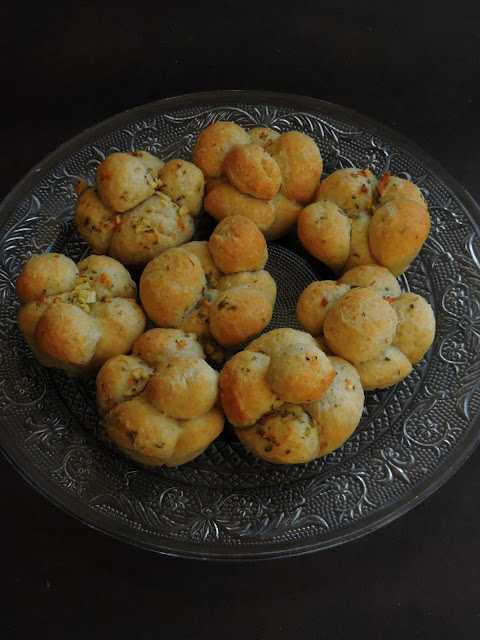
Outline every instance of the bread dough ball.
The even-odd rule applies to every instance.
[[[404,272],[418,254],[430,231],[430,217],[426,208],[412,200],[403,198],[390,201],[376,210],[372,218],[369,228],[369,242],[371,251],[380,264],[388,268],[394,276],[399,276]]]
[[[348,258],[350,247],[350,223],[348,217],[344,215],[335,203],[327,200],[321,200],[306,207],[301,213],[298,220],[298,233],[300,240],[304,246],[312,255],[326,264],[336,272],[340,271]]]
[[[369,360],[384,353],[386,349],[392,342],[397,323],[397,317],[390,304],[386,301],[375,291],[365,288],[354,288],[344,294],[334,302],[325,319],[323,328],[327,343],[333,353],[355,364]]]
[[[225,157],[232,147],[236,145],[244,145],[250,143],[250,137],[247,132],[233,122],[223,121],[219,121],[209,126],[200,133],[197,139],[193,150],[192,157],[193,162],[203,173],[206,178],[216,178],[221,176],[223,172],[223,165]]]
[[[295,344],[301,344],[312,347],[318,346],[315,340],[310,334],[301,331],[289,328],[275,329],[263,334],[251,342],[247,347],[248,350],[266,354],[270,357],[277,355],[290,345]]]
[[[211,409],[217,400],[218,373],[201,358],[193,358],[177,357],[168,359],[157,365],[156,369],[148,384],[147,395],[153,406],[172,417],[185,420],[198,417]]]
[[[226,274],[235,273],[241,271],[256,271],[263,268],[268,258],[267,245],[263,235],[255,223],[251,220],[242,216],[230,216],[219,223],[212,234],[209,241],[209,247],[216,265]]]
[[[325,318],[332,306],[333,302],[350,289],[349,285],[327,280],[323,281],[312,282],[302,293],[299,298],[297,305],[297,316],[299,321],[303,328],[314,336],[322,334]]]
[[[126,355],[121,355],[108,359],[99,372],[96,379],[96,391],[97,403],[101,417],[105,416],[109,412],[119,404],[136,396],[142,392],[149,380],[154,370],[139,358]]]
[[[384,204],[393,200],[405,198],[413,200],[427,209],[427,203],[420,189],[413,183],[407,180],[391,175],[388,172],[380,177],[377,186],[377,194],[373,202],[373,209],[375,210]]]
[[[35,330],[35,341],[38,349],[46,354],[59,363],[70,364],[84,366],[88,364],[93,357],[99,336],[99,331],[87,313],[75,306],[62,303],[51,304],[38,320]]]
[[[222,346],[229,346],[242,343],[261,332],[267,326],[271,319],[273,311],[272,306],[265,296],[258,290],[245,287],[239,287],[222,291],[211,308],[210,315],[210,330],[214,339]]]
[[[200,212],[202,206],[205,184],[204,177],[200,169],[193,164],[184,160],[178,159],[173,159],[165,164],[159,173],[159,178],[163,184],[160,188],[161,192],[165,194],[175,203],[180,207],[185,206],[191,216],[197,216]]]
[[[432,308],[424,298],[413,293],[402,293],[395,301],[393,306],[398,318],[398,323],[395,335],[393,339],[392,345],[398,347],[414,365],[421,360],[432,344],[435,336],[435,317]]]
[[[106,416],[104,423],[106,433],[113,442],[127,455],[139,461],[135,454],[139,454],[145,457],[141,461],[148,464],[155,461],[161,465],[172,456],[181,433],[181,429],[176,420],[158,411],[155,407],[151,405],[146,396],[143,394],[126,402],[121,403]]]
[[[274,141],[280,137],[280,133],[269,128],[265,127],[255,127],[248,131],[250,137],[251,143],[259,146],[266,150],[268,150]]]
[[[282,181],[282,177],[278,164],[263,148],[255,144],[235,145],[224,158],[224,170],[231,184],[242,192],[261,199],[269,200],[279,191]]]
[[[304,206],[299,203],[289,199],[280,193],[277,193],[272,200],[274,207],[275,216],[273,221],[266,231],[264,232],[265,238],[269,241],[278,239],[287,233],[297,222],[303,207]]]
[[[177,329],[156,328],[148,331],[141,335],[136,341],[133,347],[132,355],[140,359],[154,369],[161,363],[172,358],[183,357],[190,359],[196,359],[205,357],[201,346],[196,339],[194,334]]]
[[[91,364],[94,370],[98,370],[106,360],[116,355],[130,352],[135,341],[145,328],[145,314],[133,298],[114,297],[110,302],[92,304],[90,316],[99,332],[98,338]]]
[[[96,189],[92,187],[88,187],[82,191],[79,197],[74,216],[76,227],[81,235],[91,247],[93,252],[99,254],[107,254],[114,228],[118,223],[116,218],[117,214],[106,207],[98,195]]]
[[[96,189],[105,206],[113,211],[121,213],[130,209],[153,195],[156,184],[156,181],[140,158],[127,153],[119,153],[108,155],[97,167],[95,181]]]
[[[165,462],[166,466],[171,467],[178,466],[190,461],[197,457],[219,436],[223,429],[224,423],[224,419],[221,413],[215,406],[209,411],[193,419],[178,421],[178,423],[181,428],[181,433],[172,456]]]
[[[297,131],[291,131],[282,135],[269,147],[268,151],[276,161],[281,171],[282,179],[281,193],[288,198],[301,203],[307,203],[312,200],[323,170],[323,162],[318,147],[312,138],[307,135]]]
[[[249,272],[241,272],[224,276],[218,281],[217,285],[218,291],[224,291],[234,287],[243,286],[251,288],[258,289],[269,301],[273,308],[276,300],[277,289],[275,281],[267,271],[263,270]]]
[[[234,187],[229,184],[220,184],[206,195],[204,202],[204,209],[218,221],[220,221],[229,216],[243,216],[252,220],[259,228],[262,232],[267,230],[275,219],[275,208],[272,200],[264,200],[256,198],[240,192]]]
[[[158,256],[148,263],[141,276],[139,291],[142,304],[148,316],[158,325],[164,327],[175,327],[179,325],[187,311],[198,302],[207,283],[200,261],[195,255],[181,248],[173,248]]]
[[[366,391],[372,391],[376,389],[382,389],[396,384],[410,374],[412,370],[412,365],[404,353],[394,346],[389,346],[382,354],[364,362],[357,364],[357,368],[363,387]]]
[[[271,388],[267,380],[267,370],[271,359],[263,354],[245,350],[236,354],[228,360],[221,372],[219,381],[220,399],[229,422],[236,427],[245,427],[253,424],[265,414],[281,406],[283,402]]]
[[[365,265],[378,264],[370,249],[369,243],[368,230],[372,215],[364,211],[358,211],[350,220],[351,225],[350,232],[350,247],[348,260],[343,267],[344,272],[358,266]]]
[[[367,287],[376,291],[380,296],[391,299],[396,298],[401,295],[401,290],[397,280],[387,269],[381,266],[373,265],[361,265],[350,270],[343,274],[340,280],[343,284],[353,287]]]
[[[334,369],[330,362],[323,352],[316,346],[311,347],[304,344],[291,344],[281,352],[274,354],[271,359],[267,374],[268,383],[274,392],[286,402],[296,403],[313,402],[319,399],[329,387],[335,375]]]
[[[150,198],[142,202],[121,217],[121,224],[116,227],[111,239],[109,251],[112,257],[127,265],[144,264],[167,249],[181,245],[192,237],[194,230],[194,220],[187,212],[186,208],[182,210],[166,196],[160,193],[156,193]]]
[[[73,260],[62,254],[54,253],[44,253],[39,255],[33,256],[24,264],[17,279],[15,286],[17,295],[22,304],[28,302],[41,298],[43,296],[54,296],[63,292],[72,290],[75,286],[79,274],[77,266]]]
[[[309,462],[317,457],[319,452],[319,440],[316,428],[308,414],[298,405],[285,403],[279,409],[264,416],[252,427],[244,429],[237,429],[236,433],[241,442],[258,457],[276,464],[296,464]]]
[[[335,203],[339,208],[343,210],[348,217],[353,218],[358,211],[369,211],[372,206],[372,202],[376,192],[377,181],[373,174],[368,169],[348,168],[335,171],[322,182],[315,193],[315,201],[327,199]]]
[[[79,275],[83,281],[88,283],[90,288],[96,292],[96,301],[103,301],[109,297],[136,298],[137,290],[136,286],[126,268],[120,263],[112,258],[105,256],[91,255],[78,263],[78,269]]]
[[[364,393],[358,372],[354,366],[341,358],[330,356],[328,358],[335,370],[335,376],[332,383],[321,398],[316,402],[303,405],[303,409],[309,414],[316,424],[319,438],[319,456],[324,456],[341,446],[352,434],[358,426],[363,412],[364,402]]]

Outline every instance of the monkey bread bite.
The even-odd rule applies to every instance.
[[[91,247],[94,253],[107,254],[127,265],[142,265],[168,248],[177,246],[190,240],[194,231],[194,219],[201,210],[204,190],[204,178],[202,172],[193,164],[177,158],[166,163],[145,151],[135,151],[126,153],[114,153],[106,157],[97,167],[94,186],[90,186],[80,179],[77,188],[79,196],[75,212],[75,221],[78,231]]]
[[[18,325],[33,353],[44,366],[62,368],[72,377],[86,377],[95,374],[105,361],[113,356],[129,352],[134,342],[145,329],[145,314],[136,301],[136,286],[125,267],[110,257],[91,255],[76,265],[70,258],[61,254],[44,253],[29,259],[24,265],[16,283],[17,294],[22,304],[18,314]]]
[[[332,451],[340,446],[353,432],[359,423],[363,409],[364,395],[358,374],[354,366],[340,358],[325,355],[314,338],[304,332],[285,328],[263,334],[242,351],[234,355],[222,369],[219,382],[221,404],[227,418],[233,426],[240,441],[257,456],[274,463],[287,464],[305,463]]]
[[[282,134],[266,127],[257,127],[247,132],[232,122],[217,122],[200,132],[193,151],[193,161],[203,172],[207,181],[206,197],[204,204],[205,210],[219,222],[229,216],[242,215],[254,221],[267,239],[272,240],[284,235],[296,222],[303,205],[312,201],[324,167],[317,144],[304,133],[292,131]]]
[[[432,308],[423,297],[410,293],[402,293],[396,279],[386,268],[376,265],[364,265],[348,270],[340,280],[311,283],[302,293],[297,304],[297,316],[303,327],[328,347],[334,355],[342,357],[356,366],[364,389],[369,390],[391,386],[411,373],[412,365],[420,361],[431,346],[435,333],[435,320]]]
[[[222,431],[224,422],[222,414],[215,406],[218,393],[218,374],[205,361],[203,350],[193,334],[174,329],[154,329],[145,333],[135,342],[131,356],[122,355],[109,359],[100,370],[97,377],[97,403],[106,434],[126,455],[143,464],[177,466],[186,463],[201,454]]]

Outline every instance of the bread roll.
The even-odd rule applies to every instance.
[[[105,206],[114,211],[121,213],[130,209],[153,195],[156,184],[156,180],[151,174],[140,159],[128,153],[113,153],[105,158],[97,167],[95,181],[96,189]]]
[[[229,216],[243,216],[252,220],[259,228],[262,232],[267,230],[273,222],[275,217],[275,208],[272,200],[262,200],[242,193],[229,184],[220,184],[206,195],[204,202],[204,209],[218,221],[220,221]]]
[[[268,150],[272,143],[280,137],[280,133],[269,128],[265,127],[255,127],[248,131],[249,136],[252,144],[256,144],[264,149]]]
[[[369,169],[345,168],[336,171],[322,181],[315,194],[315,201],[327,199],[335,203],[339,208],[343,210],[348,217],[353,218],[358,211],[370,211],[373,199],[376,193],[377,180]]]
[[[236,145],[244,145],[250,143],[250,135],[239,126],[232,122],[219,121],[209,126],[200,133],[197,139],[193,150],[192,157],[193,162],[203,173],[206,178],[216,178],[222,175],[223,171],[223,165],[226,154]]]
[[[378,264],[370,249],[368,231],[372,215],[365,211],[357,211],[354,216],[350,218],[351,227],[350,230],[350,243],[349,256],[347,261],[343,267],[344,272],[361,265]]]
[[[396,298],[401,295],[401,290],[397,280],[386,268],[376,265],[361,265],[350,270],[343,274],[340,280],[342,284],[352,287],[367,287],[374,290],[381,296],[387,298]]]
[[[365,288],[354,288],[335,300],[325,319],[323,329],[327,343],[333,353],[355,364],[369,360],[384,353],[387,347],[391,344],[395,333],[397,321],[396,315],[390,304],[386,301],[375,291]]]
[[[263,235],[255,223],[251,220],[242,216],[232,216],[226,218],[219,223],[210,237],[209,247],[216,265],[226,274],[236,273],[242,271],[256,271],[263,268],[268,258],[267,245]]]
[[[386,388],[399,382],[411,373],[412,369],[411,363],[403,352],[395,346],[389,346],[382,354],[364,362],[357,364],[357,368],[363,387],[366,391],[371,391]]]
[[[242,192],[261,199],[270,200],[279,190],[283,179],[277,163],[263,148],[255,144],[234,146],[226,156],[224,162],[224,170],[231,184]]]
[[[290,131],[280,136],[268,149],[280,168],[282,177],[281,193],[288,198],[301,203],[307,203],[312,200],[322,174],[323,164],[319,149],[312,138],[298,131]]]
[[[418,187],[410,181],[394,176],[387,172],[380,177],[377,186],[377,194],[372,204],[374,211],[388,202],[399,199],[406,198],[414,201],[426,208],[427,208],[427,203],[422,193]]]
[[[297,304],[297,316],[299,321],[303,328],[314,336],[322,334],[325,318],[332,306],[333,302],[350,289],[349,285],[327,280],[323,281],[312,282],[301,294]]]
[[[173,159],[165,164],[159,173],[159,178],[162,183],[160,188],[161,192],[165,194],[176,204],[180,207],[186,206],[190,215],[196,217],[200,212],[202,204],[205,186],[205,180],[203,174],[200,169],[193,164],[184,160],[178,159]]]
[[[300,240],[309,253],[326,264],[335,272],[340,272],[349,255],[350,245],[350,223],[348,217],[344,215],[335,203],[327,200],[320,200],[306,207],[300,214],[298,221],[298,233]]]
[[[226,362],[220,374],[219,385],[220,398],[226,415],[230,423],[236,427],[245,427],[253,424],[265,414],[277,408],[283,403],[271,388],[267,380],[267,372],[270,361],[269,357],[263,354],[245,350],[236,354]]]
[[[398,276],[404,272],[418,254],[430,231],[430,217],[426,208],[412,200],[403,198],[390,201],[376,210],[372,218],[369,228],[369,242],[372,253],[381,265],[389,269],[393,275]]]
[[[79,271],[73,260],[62,254],[54,253],[44,253],[32,257],[23,265],[15,284],[17,296],[22,304],[38,299],[44,296],[54,296],[73,289],[79,276]]]
[[[392,342],[392,345],[399,348],[406,356],[413,365],[421,360],[432,344],[435,336],[435,319],[433,311],[431,307],[425,299],[413,293],[402,293],[395,302],[393,306],[398,318],[398,323],[395,335]]]

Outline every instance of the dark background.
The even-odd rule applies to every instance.
[[[478,0],[401,2],[319,1],[234,3],[204,2],[192,8],[184,3],[117,2],[37,3],[4,2],[0,10],[2,169],[0,176],[0,199],[37,162],[79,131],[125,109],[165,97],[215,89],[260,89],[308,95],[355,109],[407,135],[437,160],[480,202],[480,4]],[[480,556],[479,475],[480,451],[476,451],[448,483],[409,513],[380,530],[345,546],[298,558],[248,563],[206,562],[168,558],[130,547],[96,532],[58,510],[32,489],[4,460],[0,459],[0,638],[126,638],[155,633],[167,638],[433,638],[478,638],[480,633]]]

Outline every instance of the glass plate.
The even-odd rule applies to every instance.
[[[35,167],[7,197],[1,209],[0,266],[0,381],[1,448],[20,473],[55,504],[97,529],[128,542],[156,551],[182,556],[239,559],[295,555],[339,544],[371,531],[405,512],[442,484],[459,466],[478,442],[480,388],[480,315],[479,210],[471,198],[444,170],[415,145],[385,127],[344,108],[304,97],[256,92],[232,91],[190,95],[161,101],[120,114],[77,136]],[[143,467],[125,458],[98,437],[93,381],[74,381],[60,371],[43,368],[33,359],[16,326],[17,303],[13,284],[25,259],[41,251],[61,251],[77,260],[89,252],[71,221],[76,198],[74,187],[78,177],[92,181],[96,165],[110,152],[145,148],[166,160],[175,157],[189,158],[198,132],[216,120],[231,120],[247,128],[262,125],[282,131],[298,129],[313,137],[321,148],[326,174],[345,166],[369,167],[377,176],[386,171],[415,181],[427,198],[433,223],[431,233],[419,256],[402,279],[402,288],[424,295],[434,307],[438,332],[432,349],[408,378],[389,390],[367,394],[366,408],[358,429],[342,448],[321,459],[302,466],[275,466],[255,458],[240,445],[228,429],[201,457],[177,469]],[[295,307],[297,296],[310,281],[329,275],[318,263],[303,252],[293,230],[283,241],[271,244],[268,267],[278,283],[279,299],[271,326],[296,326]],[[199,236],[208,232],[209,223],[204,223]]]

